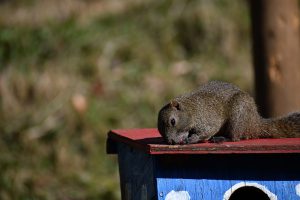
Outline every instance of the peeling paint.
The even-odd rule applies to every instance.
[[[296,193],[300,198],[300,183],[295,186]]]
[[[265,193],[266,194],[267,194],[270,199],[271,200],[277,200],[277,196],[275,194],[268,190],[266,186],[253,182],[241,182],[234,185],[226,191],[223,197],[223,200],[229,200],[231,195],[238,189],[244,187],[248,186],[253,187],[255,187],[259,189]],[[300,190],[300,185],[299,188]]]
[[[186,191],[175,191],[173,190],[167,194],[165,200],[190,200],[190,196],[188,192]]]

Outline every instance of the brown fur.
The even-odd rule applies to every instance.
[[[178,144],[195,143],[210,140],[215,137],[221,137],[231,141],[237,141],[243,139],[263,138],[300,137],[300,113],[293,113],[281,118],[265,119],[260,116],[253,98],[247,93],[242,91],[236,86],[229,83],[218,81],[212,81],[202,86],[194,92],[183,95],[176,98],[166,105],[159,111],[158,120],[158,130],[168,143],[173,144]]]

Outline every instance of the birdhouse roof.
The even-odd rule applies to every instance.
[[[112,154],[117,153],[117,143],[123,143],[128,145],[133,148],[138,149],[146,153],[151,154],[281,154],[300,153],[300,138],[291,138],[269,139],[261,139],[243,140],[236,142],[210,143],[204,143],[181,145],[169,145],[164,142],[157,129],[122,129],[118,130],[112,130],[108,132],[107,145],[107,153]]]

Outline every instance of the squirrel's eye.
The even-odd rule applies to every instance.
[[[174,118],[173,117],[170,121],[171,125],[174,126],[175,126],[176,122]]]

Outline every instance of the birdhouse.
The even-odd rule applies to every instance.
[[[110,154],[118,154],[121,191],[122,200],[238,200],[300,200],[300,138],[270,139],[265,139],[245,140],[237,142],[211,143],[203,143],[183,145],[166,145],[156,129],[136,129],[132,130],[113,130],[108,133],[107,146],[107,152]]]

